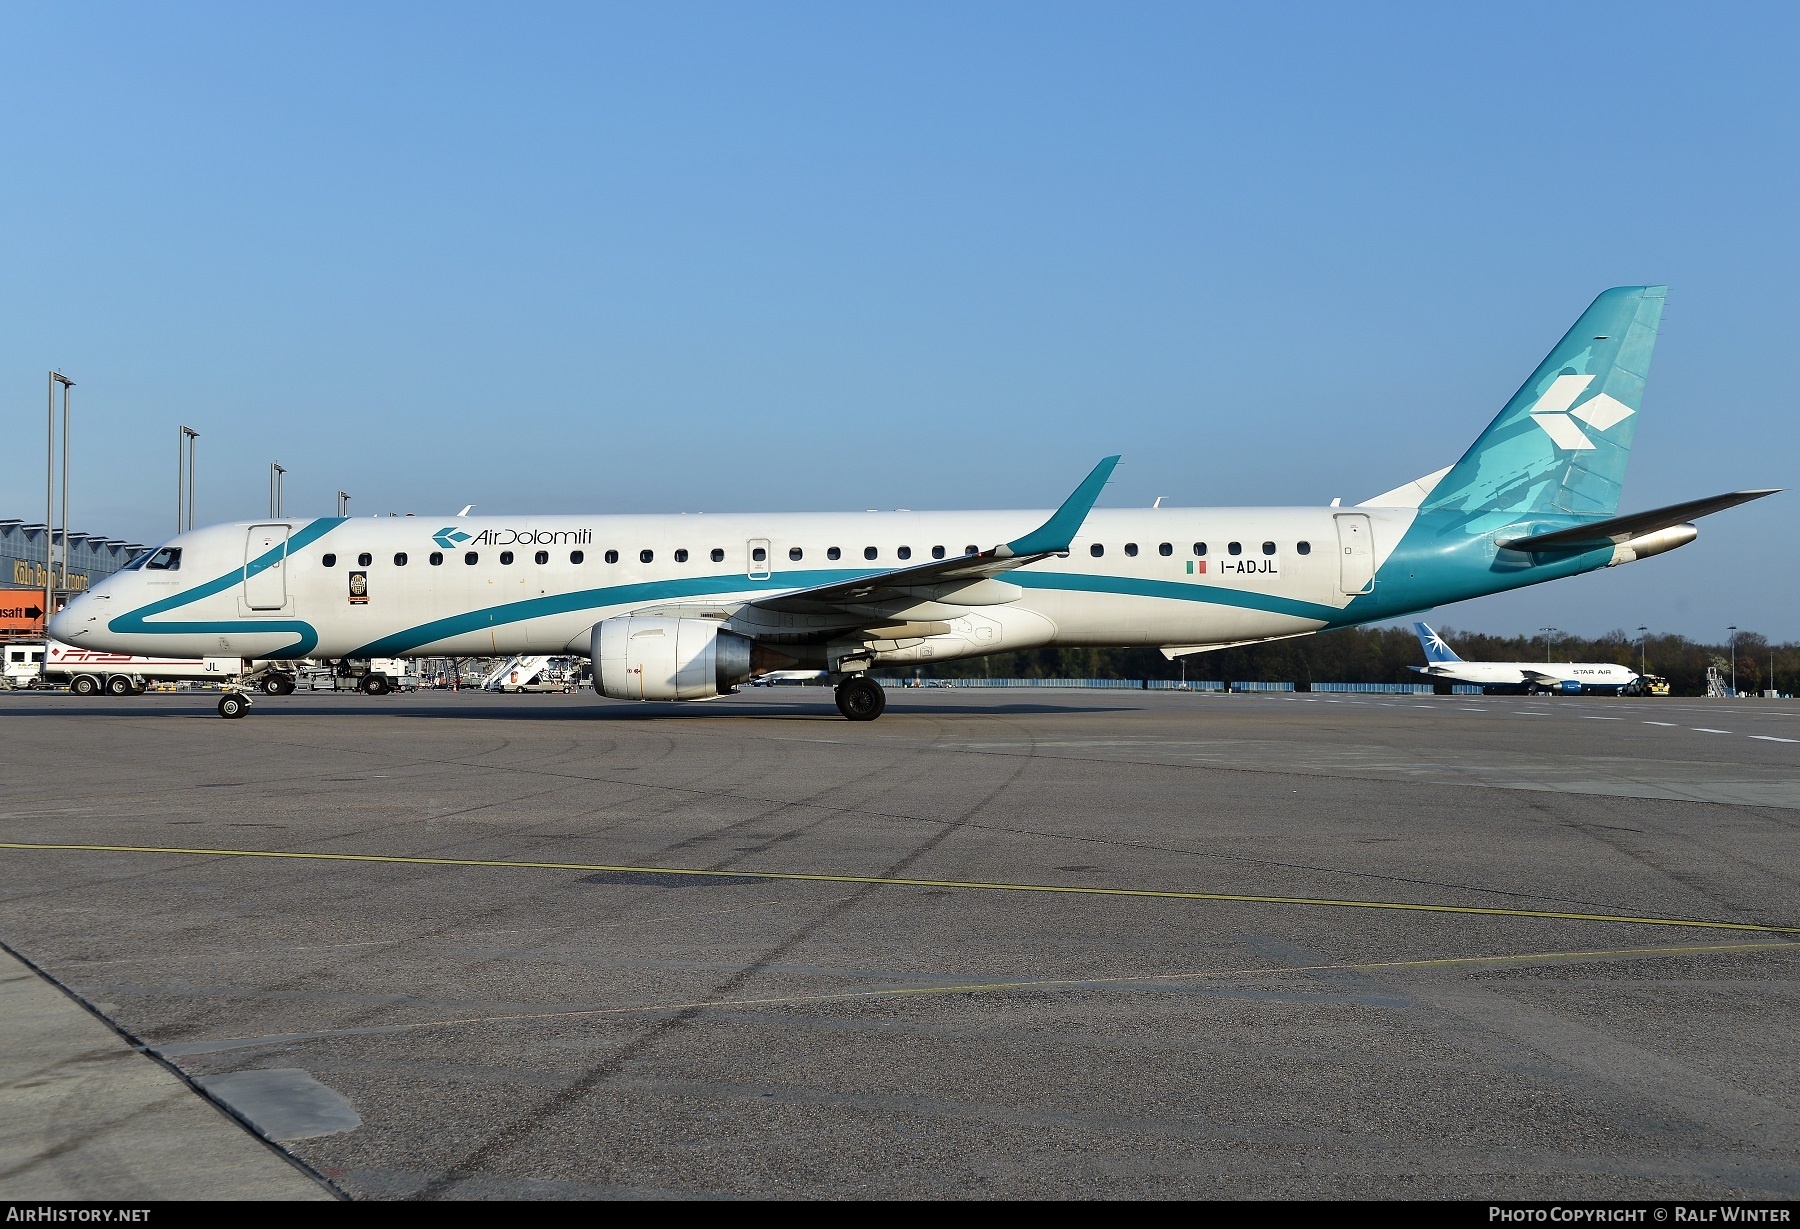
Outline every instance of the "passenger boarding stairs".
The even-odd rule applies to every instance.
[[[515,655],[484,677],[480,687],[485,690],[518,690],[536,682],[546,669],[551,659],[547,656]]]

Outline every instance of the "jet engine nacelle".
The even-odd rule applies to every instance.
[[[657,616],[620,616],[597,623],[590,632],[595,691],[610,698],[641,700],[683,700],[704,699],[732,693],[735,685],[753,674],[754,641],[726,630],[711,620]]]

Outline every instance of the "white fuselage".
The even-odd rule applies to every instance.
[[[1588,688],[1623,688],[1637,681],[1638,674],[1626,667],[1611,663],[1541,662],[1458,662],[1434,662],[1425,667],[1415,667],[1420,673],[1448,681],[1489,686],[1522,686],[1534,683],[1545,688],[1572,682]]]
[[[182,551],[176,571],[137,566],[109,577],[56,616],[56,636],[82,648],[175,656],[265,658],[588,652],[590,628],[607,617],[648,609],[739,602],[909,566],[1007,541],[1045,520],[1042,511],[792,514],[296,519],[218,525],[188,532],[164,545]],[[1301,634],[1333,625],[1356,596],[1374,590],[1374,575],[1414,519],[1414,510],[1389,507],[1092,510],[1066,556],[1047,558],[1005,575],[1024,592],[1014,601],[947,611],[893,611],[894,618],[940,620],[949,629],[881,643],[882,662],[941,660],[1046,645],[1206,645]],[[814,616],[757,614],[750,635],[804,636]],[[276,565],[255,566],[283,536],[289,547]]]

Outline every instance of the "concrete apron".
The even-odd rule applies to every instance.
[[[333,1193],[149,1056],[137,1051],[85,1007],[8,952],[0,948],[0,1144],[0,1200],[332,1200]]]

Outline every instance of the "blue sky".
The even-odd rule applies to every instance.
[[[1747,486],[1791,486],[1800,456],[1793,378],[1800,97],[1790,58],[1800,27],[1795,6],[1247,6],[988,3],[975,5],[15,5],[0,10],[0,219],[8,274],[0,304],[0,399],[8,426],[0,515],[40,516],[43,372],[58,365],[79,381],[74,527],[150,541],[172,532],[176,424],[200,429],[202,521],[261,516],[270,459],[289,466],[288,510],[329,513],[341,487],[357,513],[647,511],[1052,505],[1101,454],[1125,454],[1106,505],[1353,502],[1454,461],[1599,289],[1653,281],[1673,287],[1626,489],[1627,511]],[[1792,555],[1796,494],[1707,520],[1699,543],[1657,560],[1439,611],[1441,623],[1496,632],[1649,626],[1716,640],[1727,623],[1800,639]]]

